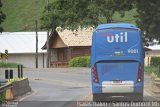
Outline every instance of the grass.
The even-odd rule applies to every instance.
[[[38,27],[40,30],[40,18],[44,9],[44,8],[47,4],[47,0],[2,0],[3,5],[2,9],[4,13],[5,13],[7,18],[6,19],[4,23],[2,23],[2,27],[4,28],[4,31],[11,32],[28,31],[35,31],[35,20],[38,20]],[[135,9],[128,12],[127,10],[125,17],[123,18],[121,18],[119,13],[115,13],[115,15],[113,17],[113,21],[116,22],[126,22],[135,24],[135,20],[136,20],[133,16],[137,14]],[[102,18],[102,22],[106,22],[104,18]],[[49,2],[53,2],[55,0],[49,0]]]
[[[1,62],[0,64],[0,68],[18,68],[16,67],[20,64],[14,63],[8,63],[6,64],[5,62]]]
[[[2,9],[4,13],[5,13],[7,18],[6,19],[4,23],[2,23],[2,25],[5,31],[11,31],[9,32],[15,31],[13,32],[26,31],[34,31],[35,29],[35,20],[38,20],[38,23],[40,23],[40,18],[45,6],[47,3],[47,1],[45,0],[2,0],[3,5]],[[50,0],[51,3],[54,0]],[[38,27],[40,27],[40,24],[38,24]]]
[[[159,77],[160,77],[160,75],[159,68],[157,67],[151,66],[149,67],[145,67],[145,72],[147,72],[154,75],[154,76]]]

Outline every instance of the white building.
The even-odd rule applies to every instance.
[[[157,44],[152,46],[146,47],[151,50],[145,52],[146,57],[145,58],[145,66],[150,66],[151,57],[154,56],[160,57],[160,45]]]
[[[8,50],[9,55],[8,62],[14,62],[19,64],[23,64],[26,67],[31,68],[35,68],[36,66],[35,56],[36,54],[36,33],[34,32],[2,32],[4,33],[0,34],[0,52],[5,53],[5,50]],[[46,42],[47,34],[46,32],[38,32],[38,68],[41,68],[46,67],[46,50],[43,50],[41,49],[45,43]],[[3,54],[3,59],[0,61],[5,61],[4,55]]]

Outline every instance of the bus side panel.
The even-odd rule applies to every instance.
[[[96,47],[95,49],[96,45],[96,36],[95,38],[96,34],[95,36],[95,31],[93,31],[92,36],[92,41],[91,54],[91,68],[94,66],[96,55],[95,56],[96,50],[95,51]]]
[[[95,60],[96,56],[95,52],[96,54],[96,52],[95,48],[96,50],[95,46],[96,48],[96,38],[95,31],[93,31],[92,36],[92,41],[91,54],[91,75],[92,89],[92,93],[101,93],[101,91],[102,93],[101,88],[97,88],[96,85],[99,86],[99,84],[95,84],[94,82],[94,78],[93,71],[96,58]]]

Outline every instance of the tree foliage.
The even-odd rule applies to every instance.
[[[5,20],[6,16],[5,15],[2,11],[2,4],[1,0],[0,1],[0,24],[1,26],[1,23]],[[4,29],[0,26],[0,32],[4,31],[2,30]]]
[[[51,29],[55,29],[56,27],[60,27],[63,29],[77,30],[80,26],[82,28],[86,27],[97,26],[98,24],[107,23],[113,22],[112,18],[115,13],[115,12],[119,12],[122,18],[125,14],[125,12],[130,10],[136,7],[138,15],[134,17],[137,17],[137,23],[138,27],[140,27],[145,35],[144,34],[144,39],[146,39],[151,41],[154,39],[156,39],[160,41],[160,36],[159,38],[160,32],[159,33],[160,17],[160,7],[159,9],[160,4],[160,0],[53,0],[55,1],[51,3],[50,2],[48,8],[47,5],[41,19],[42,21],[42,28]],[[105,19],[105,21],[100,19]]]
[[[137,0],[136,5],[138,14],[138,18],[137,23],[140,28],[141,28],[145,35],[144,36],[145,40],[147,40],[146,43],[149,39],[149,41],[153,41],[153,39],[156,39],[160,41],[160,26],[159,28],[160,22],[160,7],[159,9],[160,4],[160,0]]]
[[[97,26],[97,25],[102,23],[108,23],[112,22],[112,17],[113,15],[117,10],[123,17],[126,10],[129,10],[133,8],[132,0],[132,2],[129,1],[131,0],[55,0],[55,1],[51,3],[49,3],[48,7],[47,5],[41,19],[42,21],[42,28],[45,28],[50,29],[48,28],[55,29],[56,27],[60,27],[63,29],[77,30],[79,27],[84,28],[93,26]],[[106,19],[106,21],[104,22],[101,19],[100,21],[100,17],[102,17]]]

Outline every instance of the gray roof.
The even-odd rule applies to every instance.
[[[9,53],[35,53],[36,49],[36,33],[34,32],[2,32],[4,33],[0,34],[0,52],[4,53],[5,51],[5,49],[7,49]],[[47,36],[47,32],[38,32],[38,52],[41,53],[45,53],[46,51],[47,50],[42,50],[41,48],[45,43]]]

